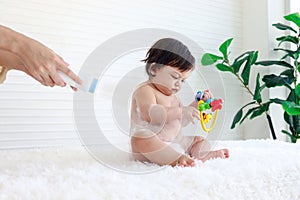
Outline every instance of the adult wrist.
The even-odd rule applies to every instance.
[[[1,49],[11,52],[18,55],[19,56],[23,54],[21,53],[25,51],[21,49],[24,49],[25,42],[25,36],[9,28],[2,26],[0,26],[1,33],[0,44]]]

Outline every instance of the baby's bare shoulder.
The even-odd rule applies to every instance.
[[[145,85],[142,85],[135,90],[133,94],[133,100],[137,102],[143,102],[143,104],[152,104],[156,102],[156,97],[154,89],[148,84],[143,84]]]
[[[150,94],[154,92],[154,89],[150,86],[152,85],[146,84],[142,84],[135,90],[134,94],[136,95],[143,94]]]

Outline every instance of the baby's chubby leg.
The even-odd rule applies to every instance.
[[[132,151],[134,158],[140,161],[149,161],[156,164],[161,165],[169,165],[174,166],[178,165],[183,166],[195,166],[195,162],[193,159],[186,155],[180,153],[175,150],[167,144],[165,143],[155,134],[148,132],[144,131],[146,132],[140,132],[134,135],[131,139],[131,143]]]
[[[208,140],[202,139],[204,138],[196,137],[195,136],[194,141],[190,148],[188,153],[189,153],[191,157],[201,160],[203,162],[204,162],[210,159],[217,158],[222,158],[222,159],[230,157],[229,156],[229,150],[227,149],[223,149],[212,151],[211,150],[211,146]]]

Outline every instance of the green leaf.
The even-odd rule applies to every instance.
[[[285,112],[284,113],[284,119],[287,123],[289,126],[290,131],[291,131],[293,136],[298,137],[300,137],[300,121],[298,115],[292,116],[287,114],[289,113]]]
[[[235,60],[233,64],[231,65],[233,69],[233,71],[235,74],[239,72],[240,68],[244,62],[248,59],[249,56],[247,56],[239,60]]]
[[[275,48],[274,51],[283,51],[287,53],[286,55],[281,58],[282,60],[286,58],[288,56],[296,60],[298,59],[299,55],[300,54],[296,51],[294,51],[287,49],[279,48]]]
[[[229,38],[229,39],[222,43],[219,48],[219,51],[223,54],[224,60],[227,60],[228,58],[228,48],[230,45],[233,39],[234,38]]]
[[[259,105],[258,107],[250,108],[247,112],[243,118],[240,122],[241,125],[245,119],[256,110],[260,108]]]
[[[240,109],[236,114],[234,117],[231,127],[231,129],[235,128],[235,125],[241,120],[243,113],[242,109]]]
[[[271,98],[269,102],[272,103],[281,104],[285,101],[284,100],[276,98],[272,99]]]
[[[224,58],[210,53],[205,53],[202,57],[201,61],[202,65],[204,65],[205,66],[214,64],[216,61],[221,60]]]
[[[260,89],[260,75],[258,72],[256,79],[256,85],[254,94],[253,99],[257,101],[259,103],[263,102],[262,101],[261,95],[260,92],[261,92]]]
[[[289,69],[284,71],[279,75],[282,76],[286,76],[290,79],[294,81],[295,78],[294,73],[294,69]]]
[[[248,56],[250,54],[254,52],[255,51],[248,51],[246,52],[245,52],[236,58],[234,62],[235,62],[242,58],[246,55]]]
[[[238,111],[234,117],[231,127],[231,129],[235,128],[235,125],[241,120],[243,113],[243,109],[248,106],[252,104],[253,104],[257,103],[254,101],[252,102],[251,102],[245,105]]]
[[[221,71],[227,71],[232,72],[233,71],[232,68],[224,64],[219,63],[219,64],[216,65],[217,69]]]
[[[259,109],[256,109],[252,114],[250,117],[250,119],[252,119],[258,116],[259,116],[270,109],[269,108],[270,103],[268,102],[259,107]]]
[[[284,60],[291,55],[287,54],[285,55],[280,59],[283,60]]]
[[[288,101],[295,102],[296,98],[295,91],[294,89],[292,90],[291,90],[289,94],[287,99],[286,100]]]
[[[279,86],[288,85],[292,83],[295,80],[288,77],[286,77],[278,76],[274,74],[269,74],[271,75],[265,75],[262,80],[264,83],[265,81],[266,86],[269,88]]]
[[[297,33],[298,32],[291,27],[287,25],[279,23],[275,24],[271,24],[274,26],[278,29],[283,30],[289,30],[295,32],[293,33]]]
[[[288,63],[284,61],[260,61],[255,63],[257,65],[269,66],[272,65],[277,65],[293,69],[293,66]]]
[[[300,16],[298,12],[294,13],[284,16],[285,19],[294,23],[300,28]]]
[[[262,91],[265,87],[266,89],[266,85],[264,84],[260,87],[260,91]]]
[[[300,137],[300,121],[298,115],[294,116],[293,115],[294,121],[294,123],[295,131],[293,135],[296,136]]]
[[[296,36],[292,36],[288,35],[289,36],[284,36],[276,38],[277,41],[279,41],[281,42],[277,45],[279,46],[284,42],[291,42],[297,45],[299,41],[297,37]]]
[[[298,83],[295,88],[295,94],[299,99],[300,97],[300,83]]]
[[[293,136],[291,133],[285,130],[282,130],[282,134],[283,133],[289,136],[290,136],[292,143],[296,143],[298,138],[298,137]]]
[[[281,77],[274,74],[269,74],[271,75],[265,75],[262,80],[264,82],[265,82],[267,88],[273,87],[280,86],[284,85],[285,82],[281,80],[283,79]]]
[[[300,115],[300,106],[293,102],[289,101],[284,101],[282,104],[283,109],[287,112],[288,115]]]
[[[244,68],[241,74],[241,76],[243,80],[245,85],[248,85],[249,81],[250,71],[252,65],[256,62],[258,55],[258,51],[257,51],[250,53]]]
[[[289,125],[291,131],[293,132],[294,127],[293,116],[289,115],[288,115],[286,111],[284,111],[284,118],[285,122]]]

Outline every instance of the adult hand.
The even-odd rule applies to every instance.
[[[3,66],[9,69],[15,69],[23,71],[38,81],[43,85],[52,87],[56,85],[61,86],[65,86],[64,82],[57,72],[59,70],[66,74],[72,79],[79,84],[81,84],[81,79],[68,68],[69,64],[65,62],[62,58],[50,49],[41,43],[22,34],[0,25],[0,50],[10,56],[8,57],[2,56],[1,62],[0,64],[4,64]],[[10,65],[4,65],[8,63]]]
[[[23,62],[23,69],[20,69],[31,76],[42,84],[46,86],[50,86],[52,87],[56,85],[59,86],[65,86],[65,82],[62,79],[57,73],[58,69],[71,78],[80,85],[81,81],[77,75],[68,68],[69,64],[66,62],[58,55],[50,49],[39,42],[25,36],[20,39],[20,48],[17,54]]]

